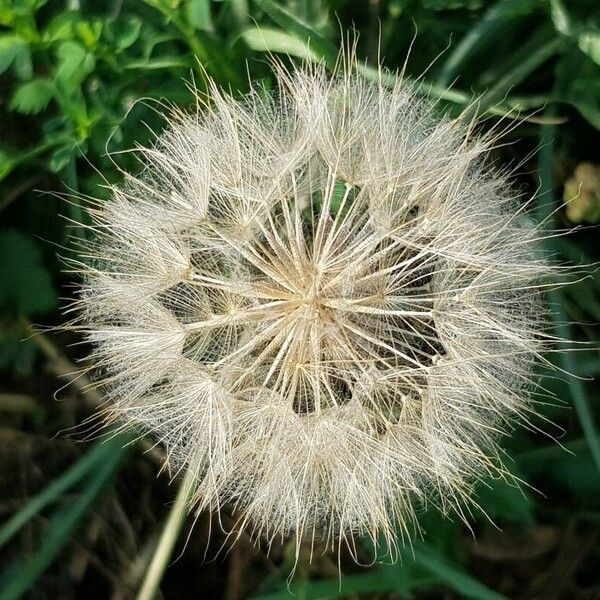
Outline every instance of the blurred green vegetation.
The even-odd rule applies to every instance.
[[[526,196],[537,194],[538,218],[570,234],[547,241],[547,252],[562,261],[589,265],[589,275],[568,288],[548,294],[558,331],[577,351],[547,358],[571,377],[554,372],[545,384],[552,397],[528,427],[505,441],[514,484],[491,480],[479,490],[478,503],[486,510],[469,515],[476,542],[457,516],[448,520],[428,511],[420,519],[424,533],[398,564],[378,563],[361,569],[342,559],[341,584],[333,557],[319,557],[311,566],[303,553],[290,588],[286,580],[293,562],[289,545],[273,551],[270,557],[241,540],[222,560],[201,566],[205,551],[215,552],[224,538],[198,519],[179,560],[167,570],[162,589],[165,598],[225,597],[298,598],[364,597],[369,598],[599,598],[600,446],[596,423],[600,417],[598,404],[600,285],[594,266],[600,259],[597,230],[589,227],[600,215],[598,168],[600,140],[600,11],[597,0],[195,0],[0,0],[0,368],[3,374],[0,390],[0,598],[134,598],[150,562],[173,495],[152,459],[135,440],[118,433],[107,443],[71,439],[64,431],[90,418],[101,397],[83,378],[71,376],[83,353],[76,338],[50,333],[31,335],[31,321],[41,326],[60,325],[59,297],[72,294],[70,273],[62,272],[58,255],[72,253],[72,238],[85,234],[86,213],[77,197],[106,197],[105,183],[119,181],[122,171],[140,168],[129,149],[149,142],[164,125],[160,115],[165,104],[194,108],[193,88],[207,94],[207,77],[237,95],[249,90],[250,80],[273,86],[269,55],[286,60],[320,60],[333,68],[341,43],[358,33],[357,52],[369,77],[378,58],[391,70],[401,69],[439,102],[440,111],[478,110],[484,118],[483,128],[503,118],[509,125],[505,144],[495,152],[502,164],[519,165],[517,184]]]

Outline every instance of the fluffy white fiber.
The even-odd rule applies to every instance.
[[[503,472],[496,441],[529,411],[535,384],[531,368],[547,340],[538,296],[549,270],[538,250],[538,233],[505,178],[485,163],[494,139],[474,136],[471,120],[441,118],[433,105],[401,80],[392,88],[364,79],[353,66],[330,78],[320,66],[289,71],[279,66],[277,94],[258,89],[240,102],[213,89],[211,103],[192,114],[171,113],[168,128],[151,148],[139,150],[144,170],[113,189],[112,200],[93,211],[95,235],[82,260],[85,282],[78,303],[80,323],[95,348],[92,358],[116,417],[130,425],[141,426],[166,447],[171,468],[195,473],[195,506],[216,511],[226,502],[255,538],[320,537],[332,548],[359,535],[395,539],[412,534],[416,510],[429,504],[461,511],[475,481]]]

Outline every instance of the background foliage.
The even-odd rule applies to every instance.
[[[547,253],[568,262],[593,264],[600,259],[597,230],[588,226],[600,219],[600,15],[596,0],[288,0],[0,0],[0,365],[3,375],[0,387],[0,598],[136,598],[149,564],[156,564],[157,539],[165,522],[184,531],[158,593],[167,598],[288,598],[291,590],[301,598],[595,598],[599,597],[600,445],[597,432],[599,389],[593,378],[600,372],[597,324],[600,320],[600,283],[592,267],[588,277],[550,296],[559,335],[582,343],[577,352],[548,358],[573,376],[547,380],[552,399],[535,422],[506,441],[510,469],[522,488],[491,480],[479,490],[478,501],[490,517],[477,510],[470,517],[472,532],[457,518],[448,521],[428,512],[421,517],[425,535],[404,553],[402,564],[355,567],[343,557],[341,586],[334,557],[318,554],[311,565],[303,552],[292,584],[285,581],[293,562],[293,543],[272,549],[270,556],[244,539],[209,563],[226,541],[202,514],[194,526],[168,517],[175,490],[159,472],[160,450],[122,434],[103,444],[88,439],[86,428],[70,429],[91,416],[102,397],[72,372],[84,351],[76,338],[47,332],[32,336],[32,327],[60,325],[59,296],[70,296],[70,274],[63,272],[57,254],[70,255],[73,237],[85,235],[86,213],[77,195],[104,198],[106,184],[139,167],[128,149],[148,142],[164,125],[159,113],[165,104],[194,107],[193,85],[204,94],[208,76],[237,95],[249,89],[249,79],[274,84],[267,57],[271,52],[285,60],[318,59],[333,67],[341,41],[359,32],[358,54],[372,66],[379,56],[389,69],[403,68],[447,111],[476,110],[486,117],[483,127],[502,119],[510,126],[505,145],[497,150],[497,161],[518,166],[518,185],[526,196],[537,194],[537,216],[570,235],[547,242]]]

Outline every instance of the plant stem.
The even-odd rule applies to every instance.
[[[175,502],[172,507],[146,573],[140,590],[137,596],[137,600],[153,600],[158,592],[160,583],[167,566],[186,516],[190,498],[194,489],[195,473],[189,468],[177,494]]]

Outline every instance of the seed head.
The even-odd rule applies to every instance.
[[[212,102],[191,115],[172,111],[168,128],[150,148],[140,149],[143,171],[113,189],[112,200],[93,211],[95,239],[88,243],[83,290],[79,302],[81,323],[94,347],[92,359],[111,402],[113,415],[131,425],[141,426],[166,447],[170,467],[193,471],[197,508],[216,510],[227,502],[255,537],[320,536],[332,546],[358,535],[409,535],[418,509],[429,504],[460,511],[475,481],[502,471],[496,440],[530,409],[533,364],[544,342],[539,293],[548,269],[537,247],[538,234],[506,180],[485,160],[495,138],[474,136],[471,120],[440,117],[432,103],[399,79],[391,88],[363,78],[353,66],[330,78],[320,66],[289,71],[279,66],[277,94],[258,89],[239,101],[212,89]]]

